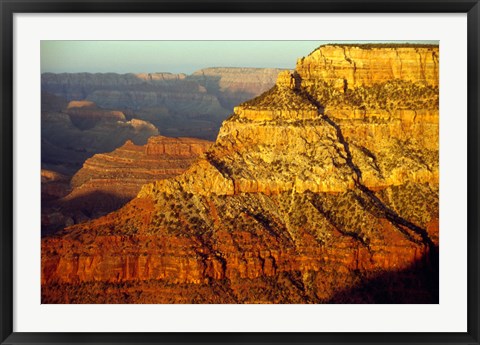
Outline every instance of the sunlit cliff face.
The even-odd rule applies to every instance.
[[[176,177],[145,185],[134,200],[120,210],[92,222],[67,228],[62,234],[42,240],[42,303],[421,303],[438,303],[438,74],[439,56],[437,46],[360,46],[340,45],[322,47],[298,61],[296,71],[281,73],[275,86],[260,96],[237,106],[231,117],[223,123],[216,141],[186,172]],[[106,297],[103,288],[111,292]]]

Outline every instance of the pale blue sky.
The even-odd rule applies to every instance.
[[[124,73],[137,73],[168,72],[189,74],[199,69],[207,67],[257,67],[294,68],[297,58],[307,55],[320,45],[335,42],[333,41],[41,41],[41,72],[52,72],[56,73],[69,72],[80,72],[103,73],[109,72]],[[414,43],[438,43],[438,41],[417,41]],[[379,43],[386,41],[375,41]]]

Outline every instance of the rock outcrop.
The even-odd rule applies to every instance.
[[[237,106],[232,116],[223,123],[215,144],[183,174],[143,186],[137,197],[123,208],[95,221],[66,228],[61,234],[42,240],[42,303],[438,303],[438,80],[438,46],[366,46],[334,45],[320,48],[298,62],[296,71],[280,73],[276,86],[260,96]],[[100,291],[111,291],[108,297]]]
[[[136,196],[143,185],[155,181],[173,177],[182,173],[203,153],[213,144],[204,140],[189,138],[171,138],[159,136],[152,136],[145,145],[136,145],[130,140],[120,147],[109,153],[96,154],[92,157],[86,160],[82,167],[71,179],[61,175],[46,171],[42,171],[42,194],[51,198],[45,199],[42,210],[43,218],[42,224],[44,234],[69,225],[81,223],[101,216],[118,209]],[[63,185],[62,194],[58,189]]]
[[[42,200],[57,199],[66,195],[70,192],[69,177],[58,172],[52,171],[45,169],[41,169],[41,194]]]
[[[382,44],[358,45],[354,44],[350,45],[331,45],[323,46],[313,52],[308,56],[297,61],[296,71],[301,77],[303,85],[315,84],[319,81],[338,86],[342,89],[353,89],[360,86],[370,86],[398,79],[408,82],[417,83],[438,87],[439,83],[439,51],[437,46],[418,46],[413,48],[409,45],[401,46],[395,45],[389,46]]]
[[[67,165],[71,174],[78,170],[86,159],[97,153],[111,151],[131,139],[135,144],[143,145],[148,137],[160,134],[171,137],[194,137],[212,140],[216,138],[221,122],[231,113],[233,106],[258,95],[273,86],[279,69],[234,68],[209,68],[198,71],[191,75],[164,73],[125,74],[105,73],[66,73],[58,74],[46,73],[42,74],[42,163],[52,169],[62,170]]]
[[[62,97],[69,101],[86,99],[93,92],[97,90],[106,90],[110,89],[125,90],[136,90],[150,86],[155,86],[155,85],[168,87],[170,83],[175,84],[180,81],[185,80],[185,74],[158,73],[148,74],[136,74],[130,73],[126,74],[108,73],[61,73],[57,74],[51,73],[43,73],[41,78],[42,86],[42,91]]]
[[[236,105],[242,102],[258,95],[272,87],[275,83],[277,76],[282,70],[273,68],[224,68],[206,68],[195,72],[187,79],[196,81],[206,89],[210,93],[215,95],[224,108],[231,110]]]
[[[90,129],[94,127],[99,123],[103,121],[120,122],[126,122],[127,120],[125,115],[123,112],[114,110],[107,110],[98,108],[94,102],[88,101],[70,101],[64,113],[68,114],[71,121],[76,127],[82,130]],[[156,128],[152,124],[152,129]]]
[[[231,112],[232,106],[258,95],[274,85],[279,69],[245,68],[208,68],[197,71],[191,75],[163,73],[144,73],[140,74],[90,73],[57,74],[47,73],[42,74],[42,90],[53,102],[53,97],[59,97],[69,101],[91,101],[103,109],[113,109],[123,112],[128,118],[133,117],[148,121],[160,129],[162,134],[170,136],[195,136],[212,140],[216,137],[220,124]]]
[[[120,146],[127,140],[131,140],[138,144],[145,144],[148,138],[159,134],[157,128],[147,121],[136,119],[127,119],[122,112],[88,107],[90,108],[73,108],[56,112],[42,112],[41,135],[42,139],[41,148],[42,166],[49,166],[51,170],[56,170],[60,171],[67,170],[72,174],[81,167],[82,163],[88,158],[97,153],[110,151]]]
[[[121,147],[109,153],[97,154],[85,162],[82,168],[72,177],[71,184],[74,189],[74,194],[101,191],[121,196],[129,200],[136,196],[143,185],[153,181],[166,179],[181,174],[196,161],[198,156],[205,152],[213,144],[208,141],[191,138],[171,138],[160,136],[155,136],[148,139],[147,144],[140,146],[128,141]],[[73,194],[68,198],[76,198]]]

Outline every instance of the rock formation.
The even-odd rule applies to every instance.
[[[162,134],[170,136],[194,136],[215,140],[221,122],[232,112],[232,106],[258,95],[274,85],[279,69],[245,68],[207,68],[196,72],[189,76],[182,74],[158,73],[129,74],[101,73],[66,73],[58,74],[46,73],[42,74],[42,91],[51,102],[53,97],[62,98],[66,101],[91,101],[103,109],[114,109],[122,112],[129,118],[133,117],[150,122],[160,129]]]
[[[296,70],[302,78],[302,82],[306,85],[315,84],[319,81],[334,85],[344,86],[348,89],[353,89],[360,86],[370,86],[398,79],[408,82],[417,83],[438,87],[439,83],[439,57],[438,48],[418,45],[415,49],[410,46],[373,44],[361,46],[344,44],[324,46],[314,51],[307,57],[298,60]]]
[[[126,117],[124,113],[120,111],[99,109],[94,102],[88,101],[70,101],[64,113],[68,114],[70,119],[75,126],[80,129],[83,130],[89,129],[95,127],[99,122],[106,121],[113,121],[126,122]],[[156,127],[151,126],[153,130]]]
[[[279,69],[234,68],[209,68],[195,72],[190,76],[183,74],[159,73],[127,74],[103,73],[64,73],[60,74],[42,73],[42,163],[44,168],[73,174],[80,168],[85,160],[94,154],[111,151],[123,144],[127,140],[132,140],[135,144],[143,145],[150,136],[161,134],[172,137],[191,137],[215,139],[222,121],[231,113],[233,106],[258,95],[273,86]]]
[[[136,119],[127,119],[123,113],[119,111],[101,109],[94,106],[81,108],[71,108],[61,111],[49,112],[51,111],[42,112],[41,129],[41,135],[42,139],[41,146],[42,167],[61,172],[72,174],[79,169],[84,161],[96,153],[114,150],[127,140],[131,140],[138,144],[145,144],[148,138],[158,134],[158,129],[147,121]]]
[[[215,144],[183,174],[143,186],[137,197],[121,209],[94,221],[66,228],[61,234],[42,239],[42,303],[438,303],[438,67],[439,61],[438,46],[394,45],[330,45],[321,47],[298,61],[295,71],[281,73],[275,86],[263,94],[236,107],[232,116],[223,123]]]
[[[278,74],[282,70],[273,68],[224,68],[206,68],[195,72],[187,79],[196,81],[206,89],[210,93],[215,95],[224,108],[231,110],[236,105],[244,101],[256,96],[269,89],[274,85]]]
[[[70,190],[69,182],[70,178],[64,175],[57,172],[43,169],[41,171],[41,192],[42,200],[56,199],[64,196],[68,194]]]
[[[137,195],[142,185],[155,181],[173,177],[182,173],[203,153],[210,147],[212,143],[204,140],[189,138],[170,138],[159,136],[150,137],[145,145],[136,145],[130,140],[126,141],[124,145],[108,153],[97,154],[86,160],[81,169],[71,178],[51,172],[42,170],[42,194],[44,203],[42,209],[42,225],[44,234],[69,225],[81,223],[101,216],[118,209]]]

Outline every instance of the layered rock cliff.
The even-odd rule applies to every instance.
[[[41,193],[42,201],[45,201],[53,199],[57,199],[66,195],[70,192],[71,188],[69,182],[70,178],[67,176],[54,171],[43,169],[41,171]]]
[[[135,144],[144,145],[148,137],[160,134],[173,137],[192,137],[214,139],[217,135],[221,123],[231,112],[234,105],[256,96],[273,86],[279,69],[231,68],[209,68],[197,71],[193,75],[162,73],[126,74],[104,73],[66,73],[58,74],[46,73],[42,74],[42,163],[44,168],[73,174],[80,168],[85,160],[94,154],[111,151],[123,144],[127,140],[132,140]]]
[[[273,88],[258,97],[237,106],[230,118],[223,123],[215,144],[184,173],[176,177],[145,185],[135,199],[120,210],[95,221],[68,228],[62,234],[42,240],[42,303],[434,303],[438,303],[438,46],[335,45],[321,47],[298,62],[295,72],[282,72]],[[101,293],[104,289],[112,292],[107,296]]]
[[[232,68],[218,67],[216,68],[206,68],[195,72],[187,79],[196,81],[206,89],[210,93],[215,95],[224,108],[231,110],[236,105],[242,102],[258,95],[272,87],[275,83],[277,76],[282,70],[273,68]]]
[[[119,111],[102,109],[95,106],[81,108],[76,107],[54,112],[48,111],[42,112],[41,129],[42,142],[41,147],[42,166],[51,170],[63,171],[72,174],[81,167],[82,163],[88,158],[97,153],[113,150],[121,145],[127,140],[131,140],[138,144],[145,144],[148,138],[159,134],[158,129],[149,122],[135,118],[127,119],[124,113]]]
[[[155,97],[164,94],[184,94],[187,101],[189,97],[210,96],[219,99],[224,106],[228,109],[232,106],[257,95],[269,89],[275,82],[277,76],[281,69],[269,68],[254,68],[219,67],[201,69],[190,75],[181,74],[159,73],[124,74],[106,73],[64,73],[60,74],[46,73],[42,74],[42,88],[44,92],[62,97],[69,101],[76,100],[91,99],[101,106],[117,108],[143,108],[169,101],[169,97]],[[107,95],[110,90],[114,98],[100,97],[102,95]],[[136,99],[131,97],[136,94],[140,96]]]
[[[189,138],[171,138],[160,136],[152,136],[145,145],[136,145],[130,140],[120,147],[109,153],[97,154],[86,160],[82,167],[71,179],[52,172],[42,171],[42,195],[45,195],[42,211],[42,222],[43,232],[47,233],[69,225],[81,223],[102,216],[119,208],[136,196],[143,185],[155,181],[173,177],[182,173],[203,153],[213,144],[204,140]],[[58,189],[63,185],[62,194]]]
[[[163,73],[124,74],[104,73],[42,74],[42,93],[62,98],[68,101],[88,100],[93,102],[101,108],[123,111],[128,118],[132,116],[152,123],[161,129],[161,133],[170,136],[195,136],[212,140],[216,137],[220,124],[228,115],[234,105],[256,96],[265,91],[274,85],[279,69],[245,68],[208,68],[197,71],[191,75]]]
[[[439,83],[439,53],[438,46],[426,45],[418,45],[414,48],[410,45],[398,45],[372,44],[366,45],[344,44],[342,45],[329,45],[323,46],[313,52],[308,56],[298,60],[296,70],[301,77],[304,85],[318,84],[316,82],[324,82],[331,85],[339,85],[348,89],[354,89],[361,86],[370,86],[383,83],[397,79],[407,82],[423,84],[438,87]]]
[[[108,73],[61,73],[57,74],[51,73],[43,73],[41,79],[43,91],[63,97],[69,101],[86,99],[91,93],[97,90],[106,90],[110,89],[139,91],[138,89],[146,88],[157,85],[167,87],[171,84],[175,85],[180,81],[185,80],[185,74],[158,73],[144,74],[136,74],[130,73],[126,74]]]

